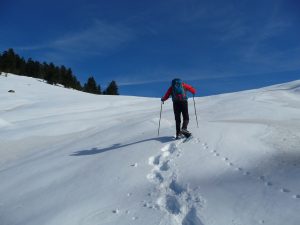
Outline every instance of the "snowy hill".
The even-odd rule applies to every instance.
[[[157,137],[160,103],[160,99],[122,96],[98,96],[46,84],[36,79],[8,74],[8,78],[0,75],[0,225],[96,225],[252,225],[259,224],[282,225],[300,225],[300,81],[296,81],[255,90],[200,98],[196,98],[199,125],[197,129],[194,113],[193,102],[189,100],[190,122],[189,128],[193,133],[194,138],[187,142],[173,141],[175,127],[171,101],[166,102],[163,106],[160,137]],[[8,93],[12,89],[16,93]]]

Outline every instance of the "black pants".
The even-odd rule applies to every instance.
[[[182,129],[187,129],[187,128],[189,121],[188,105],[188,101],[187,100],[185,101],[173,101],[173,108],[175,117],[176,125],[176,134],[179,134],[180,130],[181,122],[181,113],[183,117],[183,119]]]

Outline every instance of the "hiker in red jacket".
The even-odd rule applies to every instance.
[[[172,80],[172,84],[169,88],[165,94],[161,99],[162,102],[166,101],[169,97],[171,94],[172,96],[173,104],[173,108],[175,117],[176,125],[176,139],[182,138],[183,136],[188,137],[192,134],[187,130],[187,128],[189,121],[188,104],[186,91],[188,91],[195,95],[196,91],[193,87],[181,81],[181,79],[177,78]],[[182,127],[180,130],[181,122],[181,113],[183,117],[183,120]]]

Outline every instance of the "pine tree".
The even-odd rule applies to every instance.
[[[99,94],[102,94],[101,86],[99,84],[97,87],[98,90],[97,90]]]
[[[56,69],[53,63],[50,63],[47,69],[46,68],[46,73],[45,80],[50,84],[56,84]]]
[[[2,60],[2,54],[0,52],[0,72],[2,72],[3,71],[2,66],[2,62],[3,58]]]
[[[115,80],[111,81],[111,83],[110,83],[105,91],[105,94],[108,95],[119,95],[118,88],[118,87],[115,81],[113,81]]]
[[[16,56],[13,50],[14,49],[8,49],[8,51],[4,51],[3,55],[2,56],[2,69],[4,72],[15,73],[16,65]]]
[[[99,85],[97,87],[97,84],[94,78],[92,77],[94,76],[92,76],[88,78],[87,83],[84,84],[83,91],[86,92],[96,94],[101,94],[101,89]]]
[[[24,75],[25,73],[26,63],[25,59],[20,57],[21,56],[16,55],[15,61],[16,59],[16,64],[15,73],[17,74]]]
[[[25,68],[25,75],[28,76],[32,77],[36,77],[35,75],[34,62],[30,57],[27,61]]]
[[[66,87],[68,87],[78,90],[83,91],[83,89],[80,83],[77,79],[75,75],[73,75],[73,73],[71,69],[69,67],[66,72]]]
[[[41,64],[41,69],[39,70],[41,70],[40,74],[40,78],[45,79],[46,79],[47,70],[49,66],[46,62],[43,62],[43,64]]]

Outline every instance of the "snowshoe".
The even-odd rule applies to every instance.
[[[185,137],[182,133],[178,134],[177,134],[175,138],[177,140],[181,139]]]
[[[189,138],[192,134],[192,133],[185,129],[182,129],[181,132],[186,138]]]

